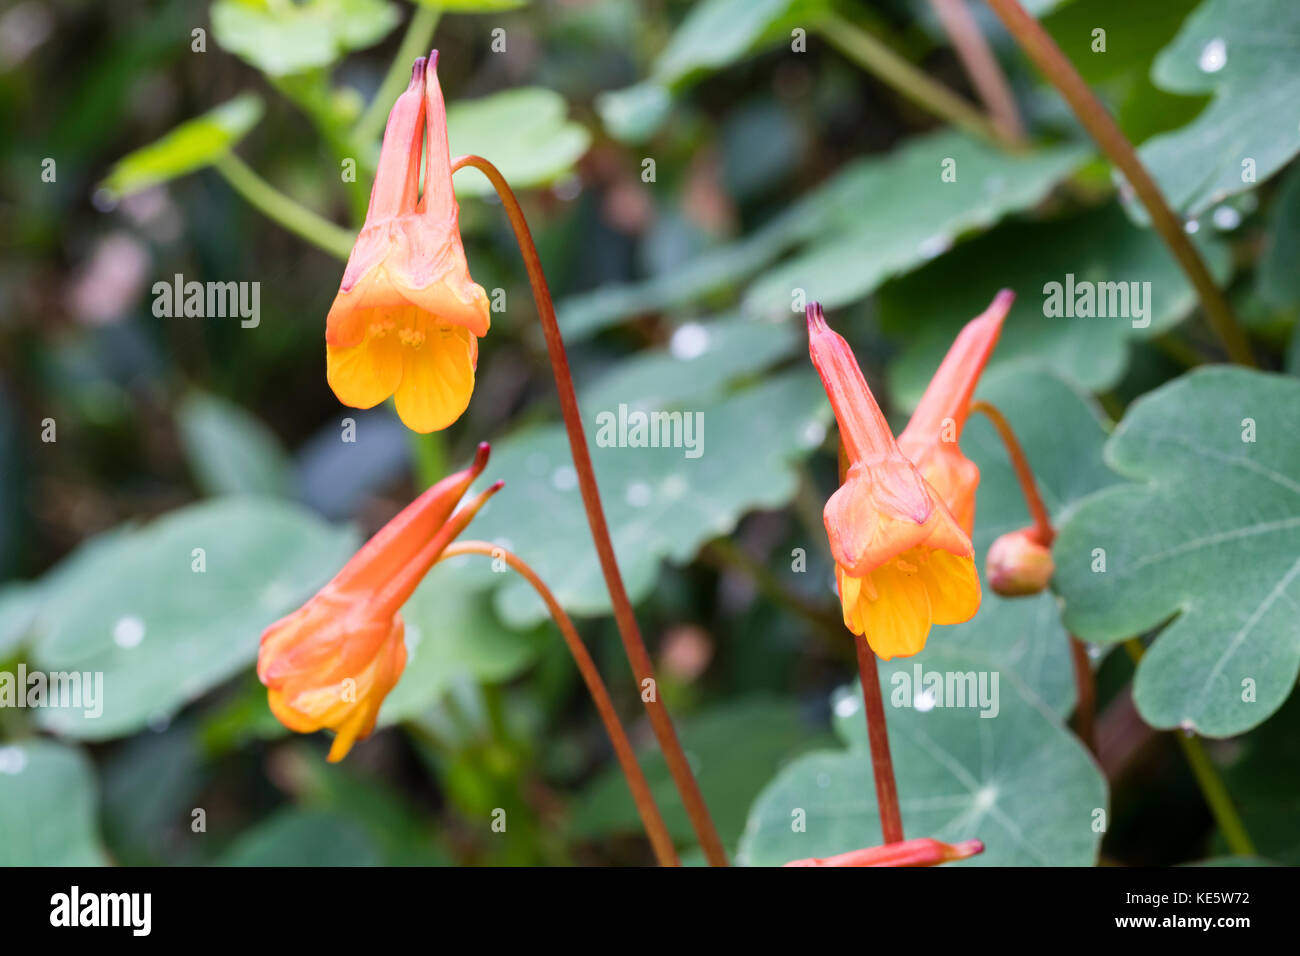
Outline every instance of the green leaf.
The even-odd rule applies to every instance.
[[[63,735],[98,740],[131,734],[152,721],[165,719],[254,661],[261,630],[303,602],[339,569],[356,545],[352,531],[333,528],[298,506],[270,500],[224,498],[182,508],[142,527],[114,532],[108,543],[84,545],[42,584],[31,653],[41,670],[102,673],[102,714],[95,716],[94,707],[50,707],[40,711],[39,722]]]
[[[947,251],[964,232],[990,227],[1009,212],[1034,205],[1084,161],[1088,151],[1070,144],[1024,155],[1010,155],[988,145],[949,131],[914,139],[889,156],[859,165],[854,179],[841,181],[842,190],[811,242],[798,256],[766,271],[745,297],[746,307],[757,312],[789,312],[796,289],[830,309],[864,298],[886,279],[907,271]],[[942,182],[945,161],[955,161],[956,182]]]
[[[989,367],[1029,361],[1047,366],[1082,388],[1099,392],[1117,384],[1126,369],[1131,339],[1161,334],[1180,322],[1197,306],[1196,294],[1156,233],[1132,225],[1117,205],[1062,220],[1045,223],[1012,222],[963,245],[934,262],[883,287],[879,299],[882,327],[902,343],[903,352],[890,368],[891,394],[904,405],[914,406],[959,328],[985,309],[999,287],[1009,287],[1018,294]],[[1199,243],[1217,279],[1224,280],[1229,268],[1228,250],[1220,243]],[[1098,305],[1109,313],[1107,317],[1082,317],[1074,307],[1084,289],[1096,294]],[[1069,313],[1049,313],[1048,283],[1056,283],[1062,300],[1071,299]],[[1108,289],[1101,283],[1123,283]]]
[[[515,189],[550,183],[566,175],[590,145],[590,134],[583,126],[568,119],[566,102],[559,93],[539,87],[525,87],[510,90],[474,100],[458,101],[449,105],[447,115],[449,143],[453,155],[475,154],[491,160]],[[478,170],[465,170],[456,176],[456,188],[460,195],[485,195],[494,191],[490,183]]]
[[[1101,835],[1095,827],[1107,805],[1106,781],[1084,748],[1011,672],[998,672],[986,656],[931,646],[920,656],[880,665],[905,835],[954,842],[978,837],[985,843],[985,851],[962,866],[1034,865],[1073,866],[1094,864]],[[743,864],[770,866],[808,857],[821,857],[882,844],[860,692],[838,694],[834,702],[837,732],[850,744],[849,749],[808,754],[791,763],[768,784],[752,805],[737,860]],[[926,697],[914,684],[916,667],[957,684],[957,675],[986,675],[987,701],[996,700],[996,717],[992,707],[952,706],[952,698]],[[803,811],[805,830],[797,830],[798,811]],[[912,705],[918,697],[931,708],[927,710]]]
[[[281,812],[242,835],[218,861],[218,865],[236,867],[313,867],[376,866],[382,864],[382,854],[363,827],[348,817],[337,813],[290,809]]]
[[[98,866],[107,863],[96,827],[97,784],[91,764],[81,750],[38,738],[0,746],[0,866]]]
[[[36,613],[36,588],[26,583],[8,582],[0,586],[0,661],[4,660],[20,647],[29,630]]]
[[[734,846],[745,824],[745,810],[762,787],[784,763],[814,747],[828,744],[825,734],[807,726],[796,702],[766,697],[734,700],[680,722],[680,739],[724,843]],[[573,812],[574,835],[581,839],[600,839],[614,834],[641,832],[641,824],[621,770],[610,766],[585,788]],[[655,746],[638,750],[638,758],[670,832],[676,841],[689,842],[694,834],[661,753]]]
[[[371,46],[383,38],[399,22],[401,15],[398,7],[383,0],[304,0],[300,2],[272,2],[268,0],[218,0],[209,8],[214,39],[225,50],[240,57],[271,77],[280,77],[330,65],[346,52]]]
[[[691,8],[655,62],[652,72],[653,77],[662,84],[671,84],[699,70],[714,70],[734,62],[746,54],[781,16],[785,16],[792,4],[792,0],[703,0]]]
[[[1259,296],[1277,308],[1300,310],[1300,269],[1295,268],[1300,259],[1300,165],[1296,165],[1283,179],[1271,211],[1271,229],[1266,247],[1258,262],[1257,279]]]
[[[803,371],[768,378],[763,384],[716,400],[674,400],[672,408],[682,412],[679,447],[634,447],[632,430],[626,430],[627,443],[619,447],[619,407],[595,409],[584,403],[584,419],[605,510],[627,588],[634,602],[651,593],[662,559],[685,564],[708,539],[729,533],[747,510],[780,507],[794,496],[798,484],[792,463],[822,441],[829,410],[816,376]],[[489,476],[517,476],[474,522],[475,535],[503,543],[533,565],[571,614],[605,614],[609,600],[590,539],[564,430],[556,425],[522,431],[495,446]],[[498,592],[498,609],[508,625],[523,626],[542,620],[546,611],[526,582],[507,579]],[[635,393],[621,398],[628,414],[642,408]],[[754,428],[762,427],[763,442],[754,442]]]
[[[1065,625],[1084,639],[1113,643],[1144,632],[1172,619],[1138,666],[1133,688],[1137,708],[1147,722],[1158,728],[1187,727],[1209,736],[1230,736],[1258,725],[1281,706],[1293,689],[1300,666],[1294,611],[1300,604],[1300,478],[1300,383],[1292,378],[1228,367],[1210,367],[1193,371],[1143,397],[1131,407],[1104,449],[1107,464],[1133,482],[1106,489],[1084,501],[1061,529],[1054,550],[1057,569],[1054,585],[1064,602]],[[1105,571],[1094,570],[1104,550]]]
[[[1102,449],[1107,431],[1093,403],[1048,371],[1013,367],[987,372],[976,396],[997,406],[1012,424],[1034,472],[1044,502],[1056,523],[1084,496],[1118,480],[1103,464]],[[1076,701],[1069,642],[1054,595],[1046,593],[1030,597],[1003,598],[986,588],[979,612],[970,622],[936,628],[930,640],[938,647],[962,649],[987,655],[997,668],[1015,671],[1046,705],[1063,717],[1071,712]],[[1007,453],[994,428],[983,415],[973,415],[962,434],[961,448],[980,468],[974,541],[977,562],[981,564],[995,537],[1032,524]]]
[[[176,412],[178,430],[182,446],[198,485],[207,495],[241,494],[283,496],[289,491],[290,460],[271,430],[242,407],[219,397],[196,391],[183,400]]]
[[[610,287],[559,304],[566,337],[588,335],[622,318],[684,304],[712,291],[742,281],[793,248],[805,246],[794,259],[768,269],[744,299],[749,310],[786,317],[792,314],[796,286],[829,307],[863,298],[885,279],[912,268],[945,251],[962,233],[991,225],[1008,213],[1034,204],[1087,159],[1087,149],[1066,145],[1013,158],[953,131],[913,138],[893,153],[856,160],[764,226],[737,242],[704,253],[688,266],[638,284]],[[944,159],[956,160],[957,182],[941,183]]]
[[[1300,6],[1290,0],[1207,0],[1189,17],[1172,43],[1157,56],[1151,77],[1159,87],[1178,94],[1215,94],[1211,103],[1190,125],[1147,141],[1139,150],[1140,158],[1157,180],[1172,207],[1194,218],[1229,196],[1254,188],[1255,181],[1263,182],[1300,152]],[[1243,164],[1252,161],[1254,176],[1244,177]]]
[[[649,79],[627,88],[602,93],[595,102],[604,124],[613,136],[627,143],[641,142],[653,135],[670,113],[673,87],[679,89],[691,78],[729,66],[765,43],[787,35],[791,25],[809,28],[826,4],[824,0],[700,0],[688,12],[652,65]]]
[[[494,612],[481,584],[455,567],[463,562],[478,562],[490,568],[490,558],[466,555],[433,569],[402,609],[408,661],[400,681],[385,700],[378,720],[381,726],[413,719],[441,699],[457,682],[467,679],[483,683],[501,683],[518,675],[534,661],[544,640],[561,640],[552,628],[522,632],[505,627]]]
[[[254,93],[243,93],[197,118],[183,123],[155,142],[132,152],[118,161],[98,187],[112,197],[126,196],[189,173],[209,165],[228,153],[261,119],[265,108],[261,98]]]

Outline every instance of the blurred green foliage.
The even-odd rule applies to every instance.
[[[840,47],[845,22],[974,103],[973,91],[928,2],[836,0],[216,0],[22,0],[0,17],[0,672],[72,670],[104,674],[103,712],[0,707],[0,864],[643,864],[651,858],[601,725],[541,604],[526,584],[473,558],[438,565],[404,609],[410,662],[372,737],[339,766],[324,763],[324,739],[294,737],[273,719],[252,669],[260,630],[304,600],[430,477],[461,466],[485,438],[495,445],[486,479],[508,483],[472,528],[532,562],[574,615],[634,736],[673,835],[687,848],[691,832],[656,753],[610,620],[524,272],[498,202],[475,170],[456,177],[472,275],[504,305],[482,345],[474,403],[448,432],[417,441],[387,409],[342,409],[325,383],[323,323],[368,197],[384,116],[414,57],[437,46],[452,152],[486,155],[522,194],[569,340],[588,438],[620,408],[702,415],[701,450],[593,447],[614,541],[670,706],[729,849],[751,864],[830,854],[879,842],[849,642],[840,628],[820,510],[836,479],[830,409],[803,352],[802,301],[822,300],[856,350],[877,396],[900,425],[959,327],[1005,286],[1019,295],[980,395],[1001,406],[1019,432],[1055,520],[1085,549],[1103,532],[1138,549],[1162,507],[1225,527],[1206,490],[1250,516],[1267,504],[1285,525],[1265,555],[1199,554],[1195,573],[1224,628],[1294,603],[1294,379],[1297,368],[1300,14],[1289,0],[1041,0],[1029,4],[1139,146],[1252,335],[1265,372],[1183,373],[1220,356],[1184,277],[1063,106],[981,4],[972,4],[1024,111],[1031,142],[1016,151],[951,127]],[[1159,728],[1178,724],[1216,662],[1212,635],[1191,656],[1170,654],[1179,633],[1158,636],[1136,675],[1123,655],[1096,655],[1101,699],[1123,736],[1094,763],[1066,726],[1075,701],[1060,601],[1081,638],[1113,642],[1189,607],[1176,587],[1112,589],[1069,565],[1053,593],[1016,601],[989,595],[973,622],[936,630],[924,655],[889,666],[1001,673],[1002,711],[890,709],[908,835],[986,841],[985,864],[1185,863],[1226,850],[1172,746],[1123,713],[1136,678],[1139,710]],[[1296,738],[1294,614],[1241,635],[1238,658],[1277,679],[1248,719],[1207,719],[1207,731],[1240,736],[1213,748],[1263,858],[1296,861],[1300,789],[1277,765]],[[1254,407],[1290,445],[1227,463],[1196,458],[1166,496],[1130,461],[1191,420],[1231,428]],[[1042,286],[1068,273],[1093,282],[1151,282],[1150,323],[1046,316]],[[975,546],[1029,522],[1009,465],[988,424],[973,420],[962,445],[983,471]],[[260,283],[260,320],[160,316],[154,301],[175,280]],[[1236,567],[1256,575],[1223,599],[1211,585]],[[1138,513],[1121,522],[1104,504],[1119,495]],[[808,810],[807,832],[791,830],[791,806]]]

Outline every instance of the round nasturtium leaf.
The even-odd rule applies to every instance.
[[[98,790],[92,766],[81,750],[47,740],[31,739],[0,745],[0,866],[92,866],[106,863],[96,824]]]
[[[985,852],[959,865],[1092,866],[1107,822],[1107,787],[1103,775],[1083,746],[1012,672],[998,669],[985,655],[933,646],[918,656],[880,665],[881,679],[905,837],[932,837],[949,843],[978,837],[985,845]],[[848,749],[820,751],[802,756],[780,771],[754,802],[740,846],[738,863],[769,866],[811,857],[825,857],[882,843],[860,690],[835,696],[836,731],[850,743]],[[937,694],[927,693],[929,674],[938,674],[945,690]]]
[[[262,629],[306,600],[340,568],[356,546],[355,534],[329,525],[299,506],[284,501],[230,497],[188,506],[140,527],[112,532],[104,544],[93,539],[42,583],[32,630],[32,664],[44,671],[89,675],[96,697],[38,711],[38,720],[50,730],[85,739],[105,739],[130,734],[153,722],[167,720],[187,703],[254,662]]]
[[[1210,736],[1231,736],[1258,725],[1275,712],[1293,691],[1300,663],[1300,380],[1285,376],[1222,366],[1195,370],[1143,397],[1131,407],[1105,447],[1107,464],[1130,481],[1104,490],[1085,500],[1063,526],[1054,548],[1057,569],[1054,586],[1064,602],[1065,625],[1085,640],[1117,642],[1166,624],[1137,668],[1134,698],[1142,717],[1157,728],[1185,727]]]

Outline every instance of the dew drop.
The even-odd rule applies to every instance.
[[[1242,220],[1241,214],[1235,207],[1224,205],[1215,209],[1212,215],[1212,219],[1216,228],[1225,232],[1234,230],[1239,226]]]
[[[0,773],[11,775],[18,775],[25,769],[27,762],[27,756],[24,750],[18,746],[0,747]]]
[[[846,718],[850,717],[857,713],[859,709],[858,701],[856,697],[852,695],[845,695],[834,704],[834,712],[837,717]]]
[[[936,699],[932,691],[926,690],[914,696],[914,706],[917,711],[922,712],[927,712],[933,710],[936,704]]]
[[[702,325],[698,323],[686,323],[675,330],[670,340],[669,349],[672,355],[680,361],[689,361],[699,357],[709,350],[710,342],[710,336],[708,330]]]
[[[145,622],[139,617],[132,615],[121,617],[113,626],[113,641],[119,648],[130,649],[139,645],[144,638],[146,631]]]
[[[572,466],[566,464],[556,468],[552,475],[552,483],[555,488],[560,491],[570,491],[577,487],[577,476],[576,472]]]
[[[648,483],[637,481],[629,484],[625,490],[625,498],[628,504],[634,507],[646,507],[653,499],[653,490]]]
[[[675,473],[667,477],[660,486],[660,493],[666,500],[675,500],[684,496],[689,490],[689,483],[684,476]]]
[[[1198,59],[1198,66],[1203,72],[1210,73],[1218,72],[1226,66],[1227,54],[1226,43],[1224,39],[1217,37],[1207,42],[1200,52]]]
[[[814,448],[820,445],[825,439],[827,430],[826,426],[823,422],[816,420],[812,420],[805,424],[801,437],[805,447],[810,448]]]
[[[1188,234],[1196,234],[1200,228],[1199,220],[1191,219],[1186,222],[1184,226],[1185,232]]]

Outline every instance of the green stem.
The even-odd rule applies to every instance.
[[[980,110],[927,75],[868,32],[834,12],[826,12],[813,25],[823,37],[845,55],[901,94],[926,110],[968,132],[987,140],[1006,143],[999,132]]]
[[[354,234],[291,199],[262,178],[233,153],[229,153],[216,161],[215,168],[239,194],[255,208],[290,231],[328,253],[344,261],[348,260],[354,241]]]
[[[390,67],[378,90],[354,127],[353,135],[357,142],[368,145],[381,134],[392,104],[408,83],[412,62],[421,55],[428,53],[442,10],[430,5],[419,5],[414,11],[400,46]]]
[[[1231,797],[1217,770],[1206,751],[1199,737],[1175,731],[1174,735],[1181,747],[1204,798],[1232,853],[1239,856],[1254,856],[1257,852]],[[1140,641],[1135,637],[1125,641],[1124,647],[1135,664],[1140,661],[1145,651]]]

